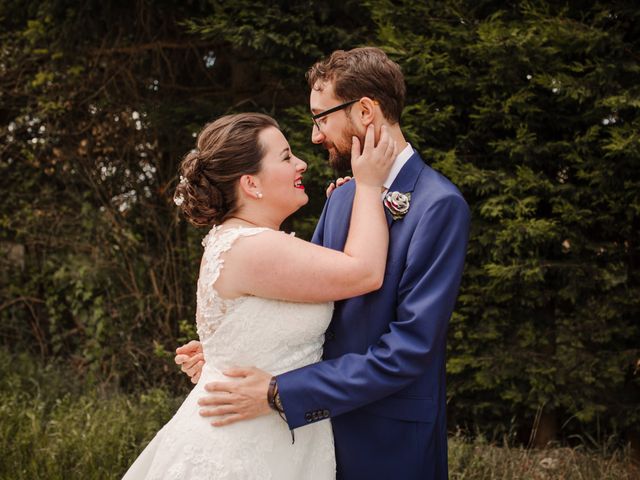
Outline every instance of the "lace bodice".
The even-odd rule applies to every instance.
[[[230,300],[220,296],[214,286],[224,266],[224,255],[239,238],[255,235],[270,230],[266,228],[255,228],[237,227],[226,229],[214,227],[203,240],[204,251],[198,283],[196,320],[198,333],[203,346],[207,363],[217,368],[223,368],[229,365],[254,365],[274,373],[279,373],[320,360],[325,331],[330,321],[333,303],[316,304],[289,302],[249,296],[244,296]]]
[[[246,297],[231,300],[220,297],[214,286],[224,265],[224,260],[220,256],[229,250],[235,241],[242,236],[249,236],[269,230],[268,228],[246,228],[240,227],[222,231],[220,226],[214,226],[202,240],[204,251],[197,287],[197,304],[196,319],[197,331],[201,341],[205,341],[212,336],[229,308]]]

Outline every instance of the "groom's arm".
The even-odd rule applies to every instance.
[[[390,323],[390,331],[383,336],[363,354],[347,354],[335,359],[310,365],[278,376],[277,381],[280,397],[290,429],[296,428],[330,416],[336,416],[391,395],[409,385],[428,368],[435,351],[440,350],[445,341],[448,324],[455,302],[463,268],[469,227],[469,210],[461,196],[450,196],[435,203],[424,214],[415,231],[409,248],[407,265],[398,287],[397,319]]]

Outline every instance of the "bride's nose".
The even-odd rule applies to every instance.
[[[307,169],[307,163],[301,159],[297,157],[296,158],[297,160],[296,171],[301,172],[305,172]]]

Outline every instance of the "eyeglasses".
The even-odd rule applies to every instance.
[[[352,100],[336,106],[326,110],[314,115],[312,115],[312,119],[316,127],[320,130],[320,126],[317,120],[330,114],[348,107],[353,104],[360,100],[358,99],[356,100]]]

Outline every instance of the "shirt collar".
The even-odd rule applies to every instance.
[[[402,168],[412,155],[413,155],[414,151],[410,144],[407,143],[407,145],[397,156],[392,166],[388,176],[383,185],[388,191],[393,182],[396,178]]]

